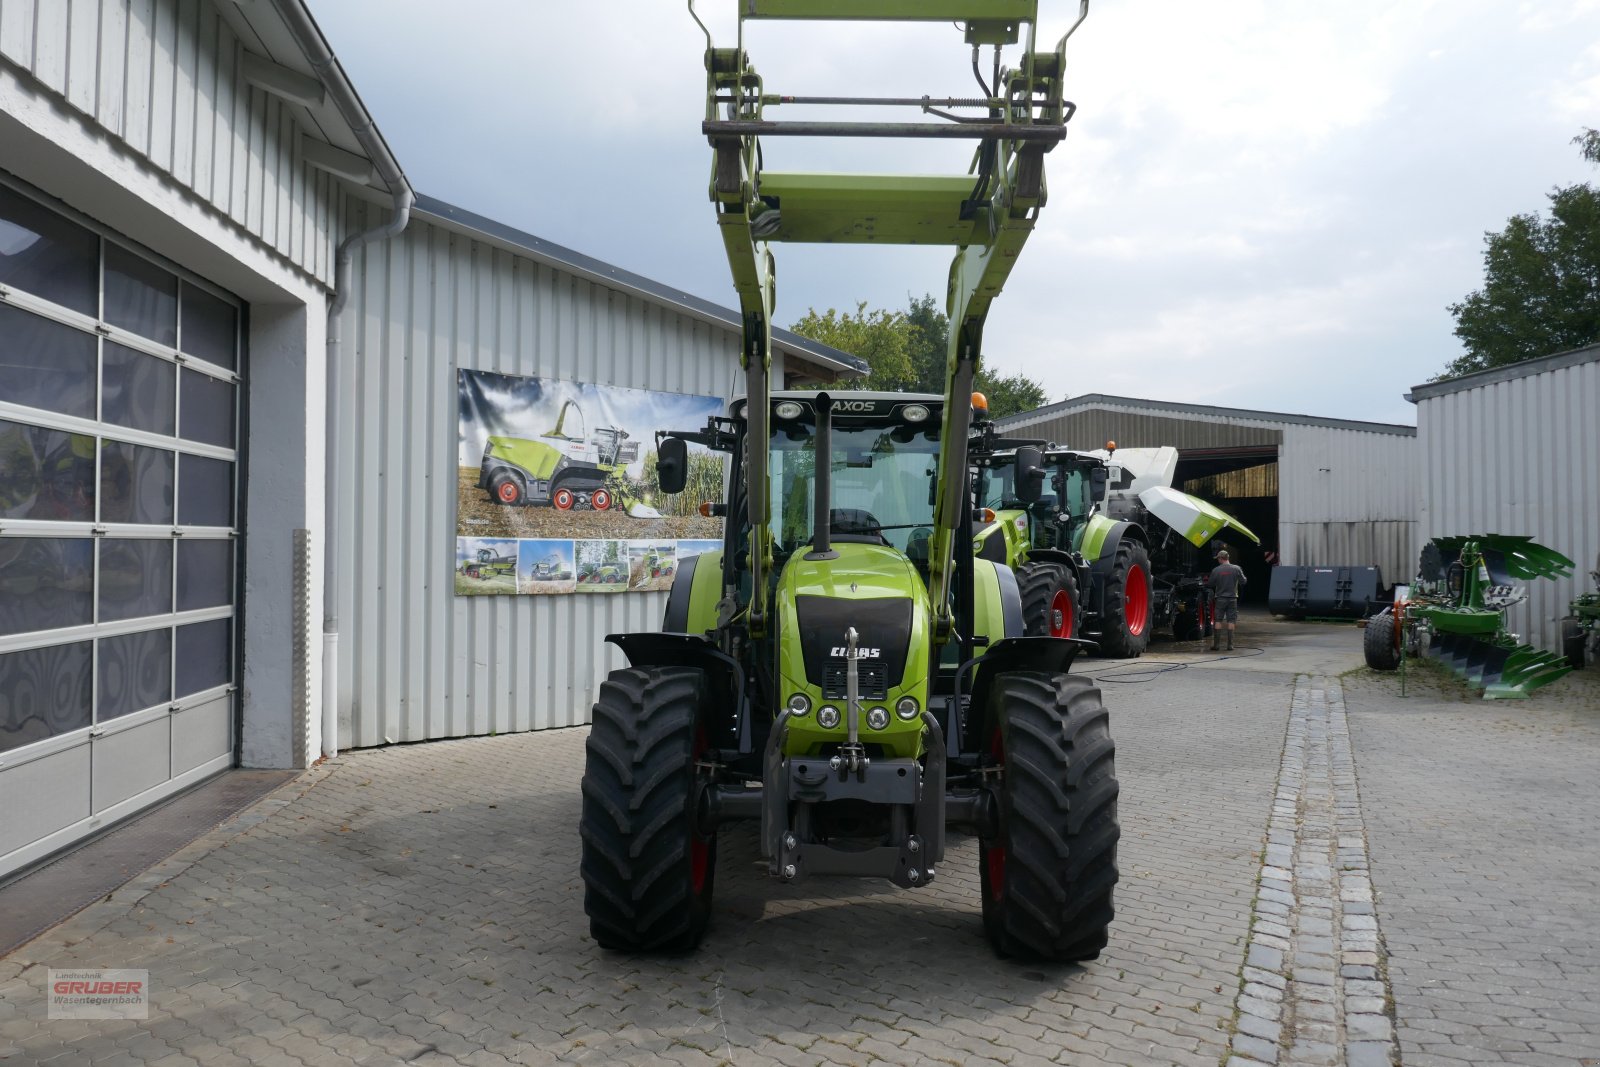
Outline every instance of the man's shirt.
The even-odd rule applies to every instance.
[[[1210,583],[1213,594],[1218,597],[1237,597],[1241,586],[1248,582],[1241,567],[1231,563],[1220,564],[1211,572]]]

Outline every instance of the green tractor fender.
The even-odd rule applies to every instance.
[[[1125,541],[1135,542],[1148,550],[1148,538],[1141,525],[1127,520],[1113,520],[1101,515],[1095,515],[1083,526],[1078,548],[1089,566],[1094,590],[1099,590],[1111,572],[1119,549]]]
[[[700,553],[678,563],[670,589],[663,622],[663,632],[700,635],[715,630],[717,622],[717,605],[722,595],[722,549]]]

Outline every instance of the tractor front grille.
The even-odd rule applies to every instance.
[[[864,700],[885,700],[888,692],[887,665],[881,661],[857,661],[859,697]],[[841,700],[847,697],[847,661],[840,659],[830,659],[825,666],[822,686],[824,699]]]

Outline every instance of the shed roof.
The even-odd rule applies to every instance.
[[[1187,404],[1094,393],[1070,398],[1052,405],[997,420],[999,426],[1014,426],[1076,411],[1114,405],[1189,416],[1199,419],[1220,417],[1251,420],[1268,423],[1317,426],[1405,436],[1416,436],[1416,428],[1408,425],[1351,420],[1237,408]]]
[[[1600,360],[1600,342],[1583,347],[1523,361],[1506,366],[1487,369],[1444,380],[1414,386],[1404,398],[1415,404],[1422,400],[1531,376],[1537,374]]]

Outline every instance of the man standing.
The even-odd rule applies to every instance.
[[[1216,556],[1218,563],[1211,573],[1209,581],[1214,603],[1213,620],[1214,624],[1212,650],[1217,652],[1220,631],[1226,625],[1227,637],[1227,650],[1233,650],[1235,629],[1238,617],[1237,608],[1239,589],[1248,582],[1241,568],[1231,563],[1229,552],[1225,549],[1218,552]]]

